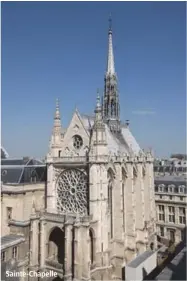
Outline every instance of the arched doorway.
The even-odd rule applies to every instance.
[[[60,227],[55,227],[51,232],[49,236],[48,253],[48,258],[53,260],[54,261],[58,262],[58,263],[63,265],[63,271],[64,269],[65,251],[65,236],[64,231],[59,228]]]

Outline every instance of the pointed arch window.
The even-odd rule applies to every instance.
[[[134,166],[133,169],[133,182],[135,185],[136,181],[138,175],[137,171],[137,167]]]
[[[125,185],[127,177],[127,170],[123,168],[122,169],[122,204],[123,220],[123,228],[125,232]]]
[[[108,208],[110,219],[110,230],[109,228],[110,233],[110,237],[113,238],[113,193],[114,179],[115,179],[113,171],[110,168],[108,171]]]
[[[92,265],[94,263],[95,255],[95,251],[94,238],[94,234],[92,229],[89,229],[89,236],[90,250],[90,260]]]
[[[111,117],[114,117],[115,116],[115,112],[116,108],[115,110],[115,104],[114,100],[111,100]]]
[[[142,168],[142,177],[145,178],[146,174],[146,169],[144,165]]]

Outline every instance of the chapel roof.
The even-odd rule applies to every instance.
[[[141,151],[142,151],[131,132],[130,133],[130,129],[123,124],[122,124],[121,128],[121,132],[119,133],[114,134],[109,128],[107,124],[105,124],[107,142],[109,151],[109,153],[117,155],[117,154],[122,153],[129,155],[133,154],[137,154]],[[86,114],[81,114],[81,118],[83,122],[85,128],[89,133],[94,123],[94,116],[84,115]]]

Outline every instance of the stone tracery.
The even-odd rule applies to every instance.
[[[75,214],[78,214],[82,216],[87,214],[87,175],[81,171],[77,169],[67,169],[61,173],[57,181],[57,207],[59,211],[63,213],[63,212]]]

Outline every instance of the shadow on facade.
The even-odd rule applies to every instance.
[[[143,280],[153,280],[157,279],[157,276],[163,271],[165,267],[169,268],[172,272],[172,278],[171,276],[170,280],[186,280],[186,227],[184,227],[182,235],[183,239],[176,247],[174,252],[172,253],[168,253],[168,256],[166,260],[160,265],[155,268],[149,275],[145,276]],[[183,255],[182,258],[177,265],[174,265],[172,262],[175,257],[180,254]],[[169,244],[171,245],[171,240]]]
[[[57,277],[56,277],[51,281],[63,281],[64,279],[59,277],[58,275]]]
[[[48,250],[49,254],[49,258],[52,258],[60,264],[64,265],[63,266],[63,271],[64,269],[65,251],[65,236],[64,231],[62,231],[59,227],[55,227],[52,231],[49,237],[49,248]]]

